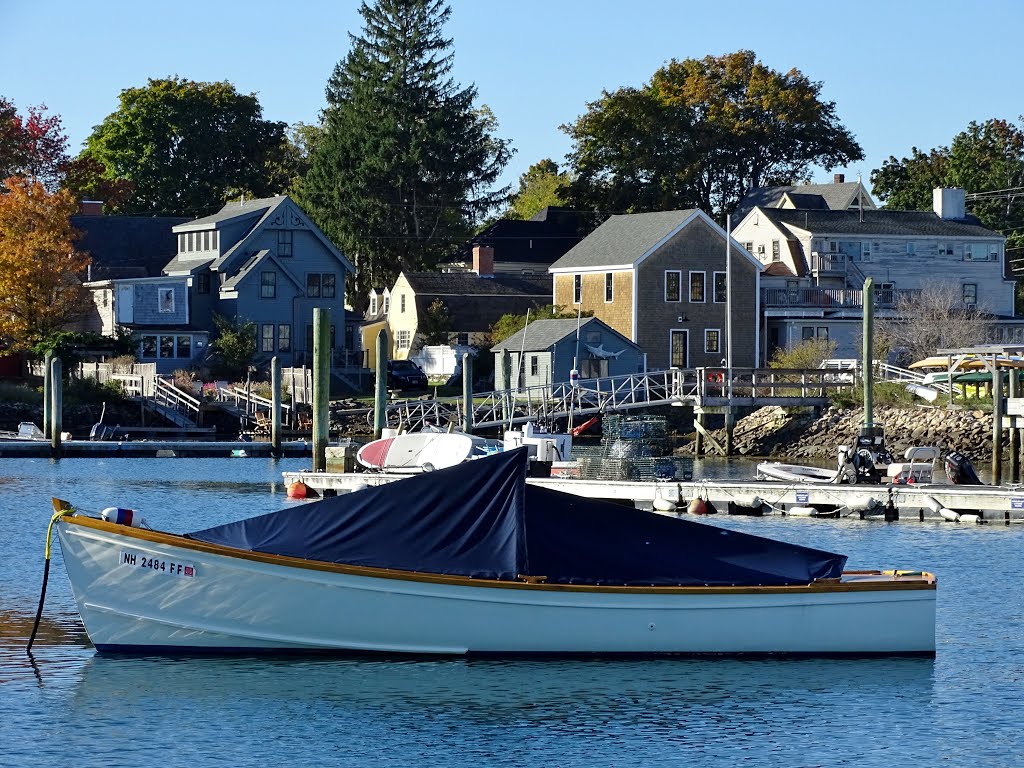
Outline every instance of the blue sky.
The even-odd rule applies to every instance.
[[[478,87],[480,103],[489,104],[500,123],[499,135],[512,140],[516,153],[503,179],[510,184],[535,161],[548,157],[560,162],[571,144],[557,126],[575,120],[603,90],[643,84],[666,61],[750,49],[768,66],[783,71],[794,67],[822,85],[822,98],[835,102],[839,118],[863,146],[866,160],[837,172],[867,177],[891,155],[906,156],[914,145],[926,150],[948,142],[971,121],[997,117],[1015,120],[1024,110],[1024,90],[1019,53],[1024,4],[1016,0],[978,0],[974,2],[877,0],[770,3],[667,0],[452,0],[452,17],[445,31],[454,41],[456,81]],[[348,33],[361,30],[357,0],[307,0],[300,2],[177,0],[173,3],[118,0],[0,0],[0,25],[5,43],[0,92],[20,108],[43,103],[62,118],[75,153],[96,124],[116,108],[121,89],[145,85],[147,79],[175,75],[202,81],[228,80],[244,93],[256,92],[269,120],[314,122],[324,103],[324,86],[333,68],[349,49]],[[818,170],[815,181],[831,180],[831,173]]]

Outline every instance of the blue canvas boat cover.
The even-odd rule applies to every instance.
[[[542,577],[549,583],[616,585],[746,586],[807,584],[817,579],[839,578],[846,561],[845,556],[721,528],[711,524],[674,518],[526,484],[527,454],[523,448],[375,487],[187,534],[190,538],[240,549],[334,563],[512,581],[525,576]]]

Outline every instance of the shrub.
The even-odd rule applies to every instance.
[[[42,402],[42,391],[22,384],[16,384],[8,382],[0,382],[0,401],[21,403],[31,405],[40,405]]]
[[[789,369],[808,369],[819,368],[823,361],[832,357],[836,348],[836,342],[825,339],[807,339],[788,349],[779,349],[775,351],[769,363],[770,368]]]

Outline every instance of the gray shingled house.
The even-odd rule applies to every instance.
[[[500,387],[503,380],[503,355],[506,350],[510,355],[510,383],[517,388],[570,381],[570,372],[575,366],[582,379],[624,375],[643,372],[645,364],[643,352],[638,346],[597,318],[587,316],[578,322],[575,318],[537,320],[492,348],[495,358],[495,386]]]
[[[730,240],[731,281],[726,281],[727,233],[699,209],[612,216],[549,269],[554,276],[554,305],[574,309],[582,307],[639,346],[647,355],[648,368],[719,366],[727,355],[726,306],[732,307],[733,366],[754,367],[758,363],[759,322],[758,299],[761,264],[736,242]]]

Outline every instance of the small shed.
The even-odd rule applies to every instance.
[[[509,380],[515,388],[546,385],[569,381],[575,361],[581,380],[643,372],[645,368],[645,355],[640,347],[599,319],[590,316],[578,322],[576,318],[535,320],[522,330],[491,348],[495,358],[495,387],[500,389],[503,379],[503,356],[507,350],[510,356],[510,371]]]

